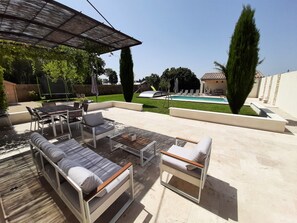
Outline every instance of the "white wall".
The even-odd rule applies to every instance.
[[[257,98],[259,93],[259,89],[261,80],[261,78],[255,78],[255,81],[252,89],[249,95],[247,96],[250,98]]]
[[[297,118],[297,98],[296,100],[297,94],[297,70],[293,72],[285,73],[281,75],[277,98],[276,99],[276,106],[277,106],[288,113]]]
[[[297,71],[294,71],[285,73],[273,75],[268,77],[262,78],[259,93],[259,99],[262,100],[268,104],[273,105],[278,107],[289,114],[297,118],[297,99],[295,98],[297,95]]]

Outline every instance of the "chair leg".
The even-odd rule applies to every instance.
[[[69,124],[68,122],[68,128],[70,136],[72,139],[72,134],[70,125]]]
[[[94,148],[96,148],[96,138],[95,133],[93,128],[93,140]]]
[[[33,120],[31,118],[30,127],[30,131],[32,131],[32,124]]]

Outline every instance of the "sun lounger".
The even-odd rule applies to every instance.
[[[184,96],[188,95],[189,90],[186,89],[184,93],[181,94]]]
[[[193,96],[194,92],[194,89],[190,89],[190,91],[187,96]]]
[[[183,88],[179,93],[175,94],[178,95],[182,95],[183,93]]]

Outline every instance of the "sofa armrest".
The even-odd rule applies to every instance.
[[[84,126],[91,127],[92,128],[97,126],[95,126],[89,125],[83,122],[79,123]]]
[[[116,122],[114,120],[106,118],[102,118],[105,120],[111,122]]]
[[[177,140],[180,140],[188,142],[195,144],[198,144],[200,142],[198,141],[190,140],[185,138],[179,137],[175,137],[177,142]]]
[[[204,165],[188,159],[182,157],[168,152],[161,150],[161,152],[160,150],[161,154],[166,155],[179,160],[195,166],[198,168],[202,169],[203,167],[204,169]]]
[[[84,199],[87,203],[88,202],[102,190],[114,180],[119,176],[126,170],[132,166],[132,163],[130,162],[128,163],[123,167],[119,170],[113,175],[105,181],[94,190],[84,197]]]

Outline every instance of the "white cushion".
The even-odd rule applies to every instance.
[[[206,158],[208,153],[209,153],[210,147],[211,149],[212,139],[210,137],[206,137],[202,139],[201,139],[197,145],[196,145],[194,149],[196,152],[196,154],[195,161],[201,164],[204,164]]]
[[[204,165],[205,161],[206,158],[208,154],[211,147],[212,139],[209,137],[204,137],[206,138],[201,139],[197,145],[193,148],[193,152],[195,155],[195,156],[193,160],[194,161],[196,162]],[[186,164],[187,170],[193,170],[197,168],[198,167],[193,165],[189,164],[187,166]]]
[[[73,167],[68,170],[68,175],[75,183],[79,185],[84,193],[88,194],[96,188],[101,184],[104,182],[97,176],[92,172],[85,168],[84,167],[76,166],[77,167]]]
[[[97,113],[95,113],[84,115],[83,118],[84,122],[88,125],[92,126],[96,126],[100,125],[104,123],[104,120],[101,112]]]

